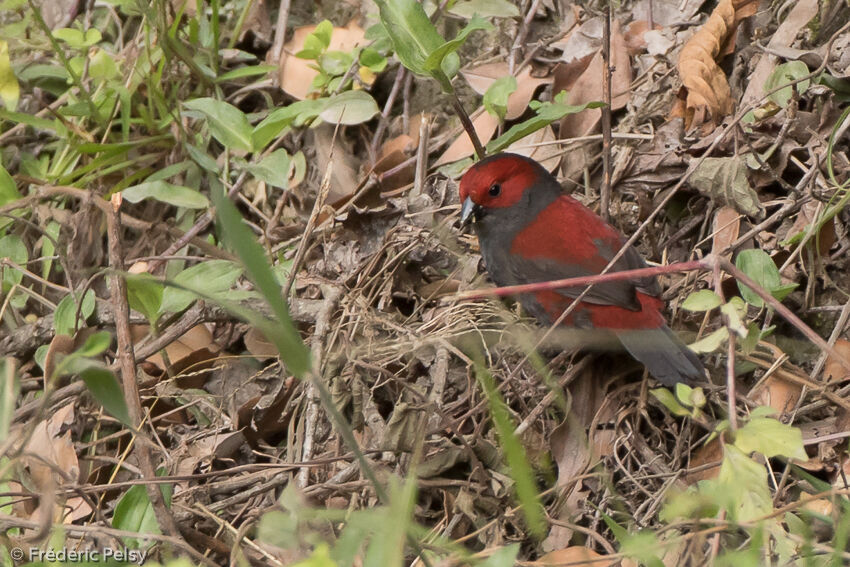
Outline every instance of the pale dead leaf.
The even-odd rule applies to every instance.
[[[784,238],[788,239],[801,232],[807,233],[820,221],[820,217],[824,209],[823,203],[819,201],[814,200],[804,203],[797,214],[795,221]],[[823,224],[819,230],[817,236],[811,239],[809,243],[812,247],[817,241],[817,251],[820,256],[826,256],[836,240],[835,224],[833,218]],[[787,246],[792,249],[796,244]]]
[[[723,446],[719,438],[715,438],[707,444],[699,447],[692,455],[688,467],[690,471],[683,476],[683,480],[689,485],[693,485],[700,481],[715,478],[718,474],[720,470],[720,466],[723,456]]]
[[[616,565],[620,559],[605,559],[605,556],[585,547],[575,546],[566,548],[550,552],[544,555],[537,560],[536,564],[548,567],[557,567],[566,565],[578,567],[610,567]]]
[[[724,251],[728,250],[731,245],[738,239],[740,233],[741,215],[731,207],[727,206],[723,206],[716,211],[713,225],[712,248],[712,254],[719,254]],[[726,256],[731,257],[731,252],[728,252]]]
[[[796,406],[802,392],[802,385],[796,382],[783,378],[777,374],[773,374],[755,386],[749,393],[747,397],[760,406],[767,406],[772,408],[780,414],[785,414],[793,410]]]
[[[279,83],[284,91],[298,100],[302,100],[308,97],[313,79],[318,75],[317,71],[309,66],[315,61],[296,58],[295,54],[303,49],[304,41],[316,29],[315,24],[298,28],[294,32],[293,36],[284,46],[284,51],[279,64]],[[358,46],[364,44],[365,31],[353,21],[344,27],[334,27],[328,50],[349,52]]]
[[[531,67],[527,66],[516,76],[517,84],[517,89],[509,95],[505,119],[513,121],[525,112],[537,88],[550,82],[549,78],[531,76]],[[475,92],[481,95],[485,94],[488,88],[498,79],[509,75],[507,62],[497,62],[479,66],[462,72],[467,81]]]
[[[459,136],[443,153],[434,164],[435,167],[450,163],[472,156],[474,152],[474,148],[465,130]],[[485,111],[472,120],[473,126],[482,144],[486,144],[491,139],[497,128],[498,124],[498,119]]]
[[[558,144],[554,143],[557,139],[551,126],[547,126],[539,130],[509,146],[506,151],[530,157],[538,162],[549,172],[554,172],[560,163],[563,152]]]
[[[841,363],[838,359],[830,355],[826,358],[826,363],[824,367],[824,376],[827,382],[840,381],[850,378],[850,373]],[[837,339],[833,348],[838,355],[846,360],[850,361],[850,341],[843,339]]]

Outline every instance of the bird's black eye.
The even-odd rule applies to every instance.
[[[501,192],[501,188],[499,184],[494,184],[489,188],[489,192],[488,190],[490,196],[495,197],[499,196],[500,192]]]

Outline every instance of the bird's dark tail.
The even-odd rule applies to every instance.
[[[704,368],[700,360],[673,332],[668,326],[664,325],[658,329],[648,330],[618,330],[614,332],[627,351],[636,359],[645,365],[649,371],[658,381],[667,386],[672,386],[680,382],[688,384],[705,378]]]

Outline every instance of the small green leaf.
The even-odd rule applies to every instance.
[[[75,354],[84,357],[94,357],[106,351],[109,347],[112,341],[112,335],[107,331],[100,331],[94,333],[87,338],[82,347],[75,351]]]
[[[175,276],[174,283],[180,286],[201,292],[211,297],[226,297],[235,283],[242,274],[242,267],[226,260],[209,260],[197,264],[184,270]],[[179,313],[191,304],[198,296],[195,292],[178,287],[168,286],[163,291],[162,302],[159,309],[160,313],[170,312]]]
[[[285,149],[279,149],[264,157],[259,163],[251,164],[245,164],[245,169],[249,171],[254,177],[270,185],[284,189],[288,189],[291,159],[288,153]]]
[[[722,302],[720,297],[712,290],[705,289],[690,294],[682,303],[681,307],[686,310],[696,312],[704,312],[720,306]]]
[[[0,238],[0,257],[7,258],[19,266],[23,267],[26,266],[29,257],[27,248],[20,236],[14,234],[10,234]],[[2,291],[6,294],[12,287],[21,283],[23,279],[23,272],[8,266],[0,265],[0,275],[2,275]]]
[[[143,315],[154,325],[158,319],[164,290],[163,284],[158,281],[148,274],[141,274],[139,275],[127,275],[126,277],[128,292],[128,299],[130,307]]]
[[[421,75],[430,75],[425,66],[426,58],[446,42],[440,35],[426,14],[421,4],[415,0],[376,0],[384,28],[392,41],[396,55],[404,66],[415,73]]]
[[[807,455],[803,443],[800,429],[782,423],[775,418],[761,417],[753,417],[748,423],[739,429],[735,436],[734,445],[745,453],[758,452],[769,458],[781,455],[786,457],[807,460]]]
[[[687,346],[697,354],[704,353],[710,353],[715,351],[723,345],[729,337],[728,328],[724,326],[719,328],[707,336]]]
[[[577,113],[588,108],[598,108],[604,105],[600,102],[592,102],[579,105],[572,105],[566,104],[566,92],[562,91],[555,98],[554,102],[544,102],[536,105],[537,115],[525,121],[513,126],[501,136],[486,145],[487,155],[500,152],[515,142],[529,135],[570,114]]]
[[[120,77],[120,73],[113,57],[104,50],[95,48],[95,53],[89,57],[89,73],[92,78],[97,81],[105,81]]]
[[[502,122],[505,117],[509,97],[517,88],[517,82],[515,77],[511,76],[506,76],[498,79],[488,88],[483,97],[483,104],[486,110],[491,114],[495,116]]]
[[[53,31],[52,33],[55,38],[66,43],[71,47],[75,49],[85,49],[94,45],[101,41],[102,36],[100,31],[93,28],[88,30],[84,33],[79,30],[71,28],[61,28]]]
[[[387,63],[387,59],[376,50],[370,47],[366,47],[360,52],[359,59],[359,64],[376,73],[381,73],[386,67]]]
[[[319,116],[325,121],[334,124],[354,125],[366,122],[379,112],[377,104],[369,94],[361,90],[343,92],[328,99],[324,108]]]
[[[201,113],[206,119],[211,133],[222,145],[228,148],[248,152],[253,151],[252,128],[245,114],[237,108],[225,102],[211,98],[199,98],[182,103],[187,109]]]
[[[797,60],[795,61],[790,61],[777,65],[765,81],[764,86],[764,92],[771,91],[780,86],[792,82],[811,73],[804,62]],[[782,108],[786,107],[790,101],[793,93],[792,88],[796,88],[798,94],[801,95],[809,88],[810,81],[807,79],[796,84],[796,87],[788,86],[777,91],[768,96],[769,99]]]
[[[721,306],[720,310],[726,317],[727,326],[740,338],[744,338],[748,335],[748,330],[744,320],[746,313],[746,305],[739,297],[733,297],[729,302]]]
[[[735,261],[735,265],[764,289],[776,297],[780,295],[784,298],[798,284],[783,285],[778,269],[770,256],[765,252],[759,249],[749,249],[739,253]],[[743,298],[748,303],[757,307],[763,307],[764,303],[761,297],[748,287],[738,282],[738,287]]]
[[[650,389],[651,394],[674,415],[682,417],[686,417],[691,416],[691,411],[683,406],[669,390],[665,388]]]
[[[506,0],[463,0],[456,3],[449,9],[449,13],[464,18],[470,18],[474,16],[479,16],[484,18],[497,17],[519,17],[520,13],[516,5]]]
[[[57,335],[61,334],[73,336],[77,327],[76,323],[77,307],[76,299],[74,293],[69,293],[60,301],[54,313],[54,328]],[[80,321],[84,324],[87,319],[93,314],[95,307],[95,295],[92,289],[88,289],[82,299],[82,305],[80,309]]]
[[[452,59],[448,59],[448,55],[453,55],[463,44],[472,32],[478,30],[490,30],[494,27],[488,22],[482,18],[474,17],[469,22],[457,35],[455,38],[442,44],[428,54],[424,63],[424,67],[427,73],[438,79],[437,73],[442,72],[450,80],[456,75],[459,65],[459,61],[456,56]],[[445,92],[451,92],[451,88],[443,90]]]
[[[209,207],[209,202],[206,197],[194,189],[188,187],[176,185],[160,180],[146,182],[126,188],[121,192],[123,198],[132,203],[137,203],[145,199],[149,198],[178,207],[193,209],[200,209]]]
[[[129,427],[133,427],[123,393],[114,375],[105,368],[93,365],[81,372],[80,376],[93,396],[103,407],[108,413]]]
[[[16,110],[20,94],[20,86],[11,65],[8,45],[6,41],[0,40],[0,100],[6,108],[11,111]],[[3,192],[0,188],[0,199],[2,199]]]

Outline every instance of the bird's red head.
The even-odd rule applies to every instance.
[[[512,206],[519,201],[525,191],[534,185],[541,175],[542,167],[531,159],[516,154],[500,153],[486,158],[474,165],[465,173],[460,182],[459,193],[461,203],[465,203],[469,199],[473,205],[485,208],[503,208]]]

